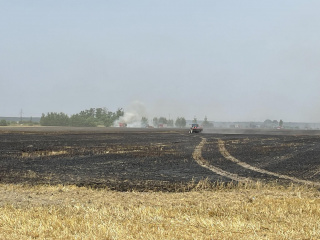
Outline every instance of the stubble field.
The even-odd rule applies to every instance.
[[[206,132],[202,134],[188,134],[187,130],[171,129],[103,129],[54,128],[0,128],[0,208],[1,214],[0,221],[1,239],[145,239],[317,239],[320,235],[320,202],[319,198],[320,176],[320,136],[318,132],[257,131],[243,132]]]

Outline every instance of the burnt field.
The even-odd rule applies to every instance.
[[[254,129],[247,132],[218,132],[195,134],[188,134],[188,130],[171,129],[153,129],[85,128],[12,128],[2,127],[0,131],[0,183],[52,184],[72,184],[80,186],[105,187],[120,191],[134,190],[143,191],[153,190],[158,191],[168,191],[187,190],[191,182],[207,179],[212,182],[249,181],[277,181],[284,184],[292,183],[312,185],[320,188],[320,136],[318,131],[272,131],[262,132]]]

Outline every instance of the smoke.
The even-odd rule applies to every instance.
[[[129,105],[127,109],[125,109],[124,116],[120,117],[119,120],[115,122],[115,126],[119,126],[119,123],[123,123],[127,124],[127,127],[141,127],[141,121],[142,117],[146,117],[147,116],[146,109],[145,105],[142,102],[138,101],[134,101]]]

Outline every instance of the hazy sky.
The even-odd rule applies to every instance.
[[[36,116],[49,112],[61,112],[72,114],[93,107],[106,107],[113,112],[120,107],[125,109],[134,101],[141,101],[145,105],[147,117],[162,116],[174,118],[181,116],[191,119],[195,116],[200,120],[207,116],[210,121],[263,121],[267,118],[288,121],[320,122],[320,1],[282,0],[257,1],[253,0],[223,0],[192,1],[184,0],[132,1],[44,0],[32,1],[0,0],[0,116],[18,116],[22,108],[25,117]]]

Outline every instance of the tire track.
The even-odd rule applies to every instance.
[[[247,182],[252,180],[249,178],[242,177],[236,174],[231,173],[223,170],[217,167],[210,165],[209,162],[202,157],[202,149],[203,147],[206,143],[206,138],[202,138],[202,141],[196,147],[192,155],[195,161],[201,166],[208,169],[213,172],[219,175],[226,177],[235,181],[243,182]]]
[[[224,141],[220,139],[218,139],[218,142],[219,150],[223,157],[235,163],[244,168],[255,171],[260,173],[265,174],[283,179],[290,180],[297,183],[301,183],[303,184],[316,186],[320,186],[320,183],[306,180],[300,179],[286,175],[280,174],[259,168],[253,166],[241,161],[234,157],[226,150]]]

